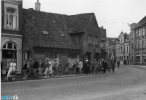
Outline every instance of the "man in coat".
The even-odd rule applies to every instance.
[[[103,72],[106,73],[107,63],[107,61],[103,59],[102,64],[103,68]]]
[[[120,61],[118,59],[117,63],[118,69],[120,65]]]
[[[37,71],[39,66],[38,62],[35,58],[34,60],[33,71],[35,77],[37,77],[37,72],[39,71]]]

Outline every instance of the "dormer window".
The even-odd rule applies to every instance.
[[[5,7],[4,12],[5,13],[4,16],[4,28],[7,29],[13,29],[18,30],[18,5],[16,5],[5,3],[4,6]]]

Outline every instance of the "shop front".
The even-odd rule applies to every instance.
[[[3,74],[7,73],[6,72],[6,68],[10,66],[7,65],[12,61],[14,61],[16,64],[16,69],[18,70],[17,74],[20,74],[21,72],[22,67],[21,69],[22,65],[22,50],[21,46],[22,40],[23,39],[15,38],[2,37],[2,43],[1,48],[2,46],[2,52],[1,50],[2,54],[2,57],[1,55],[3,65],[3,69],[1,70],[3,70]]]
[[[136,53],[135,58],[135,63],[136,65],[140,65],[140,53]]]
[[[145,52],[143,53],[142,54],[142,65],[146,65],[146,52]]]

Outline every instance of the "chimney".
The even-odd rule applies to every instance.
[[[40,7],[41,5],[39,1],[40,0],[36,0],[38,1],[35,3],[35,9],[36,11],[40,11]]]

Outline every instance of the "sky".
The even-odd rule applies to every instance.
[[[85,13],[95,13],[96,19],[100,28],[102,26],[106,29],[107,35],[107,37],[113,37],[117,38],[120,35],[121,31],[126,32],[129,34],[130,30],[130,27],[128,26],[128,22],[129,24],[134,23],[138,23],[145,15],[146,17],[146,0],[39,0],[39,1],[41,4],[41,11],[63,14],[70,15]],[[27,8],[25,9],[31,8],[35,8],[35,4],[37,0],[23,0],[23,8]]]

